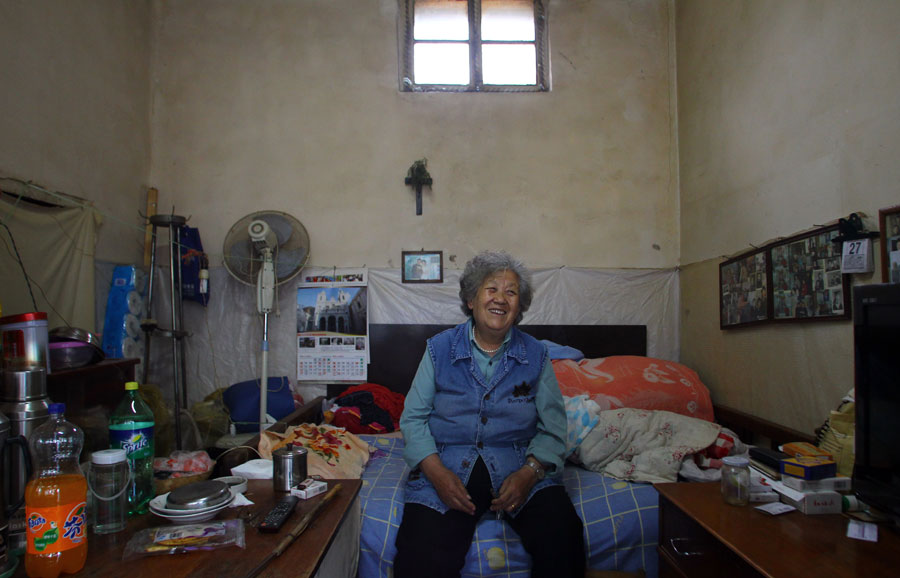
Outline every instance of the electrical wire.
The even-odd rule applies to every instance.
[[[3,220],[0,218],[0,223],[6,230],[11,242],[15,257],[20,267],[28,289],[34,309],[34,311],[38,311],[38,307],[35,299],[30,280],[19,252],[12,232]]]

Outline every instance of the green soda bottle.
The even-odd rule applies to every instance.
[[[126,394],[110,417],[109,426],[110,448],[115,449],[125,449],[132,475],[132,482],[127,491],[129,516],[147,512],[150,500],[155,496],[153,468],[154,450],[154,430],[155,422],[153,412],[138,394],[138,382],[128,382],[125,386]]]

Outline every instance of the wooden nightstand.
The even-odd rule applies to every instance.
[[[900,535],[887,527],[879,526],[879,540],[876,544],[846,537],[848,518],[841,515],[806,515],[798,511],[772,516],[756,510],[753,503],[744,507],[730,506],[721,499],[718,483],[665,483],[654,485],[659,493],[659,578],[752,577],[786,578],[875,577],[900,575]]]

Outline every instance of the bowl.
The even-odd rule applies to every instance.
[[[213,507],[200,510],[189,511],[179,510],[172,510],[164,508],[157,508],[155,504],[159,504],[158,498],[163,498],[163,505],[166,495],[155,497],[151,502],[149,508],[150,512],[157,516],[177,524],[182,524],[202,522],[210,520],[217,516],[220,512],[229,506],[234,500],[233,494],[230,499],[223,503]]]
[[[233,495],[235,495],[244,493],[247,489],[248,485],[248,479],[241,476],[224,476],[226,477],[215,478],[214,481],[219,481],[227,484]]]
[[[73,369],[86,366],[101,360],[103,356],[98,356],[96,348],[91,344],[84,342],[71,341],[69,342],[52,342],[48,344],[51,371],[57,371],[67,369]]]

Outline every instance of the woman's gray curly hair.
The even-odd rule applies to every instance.
[[[531,273],[522,262],[503,251],[483,251],[468,261],[460,278],[460,287],[459,296],[461,300],[461,310],[470,318],[473,314],[472,309],[468,307],[468,302],[474,300],[481,285],[488,277],[502,271],[510,271],[516,274],[519,280],[519,311],[513,324],[520,323],[524,314],[530,307],[533,297],[533,291]]]

